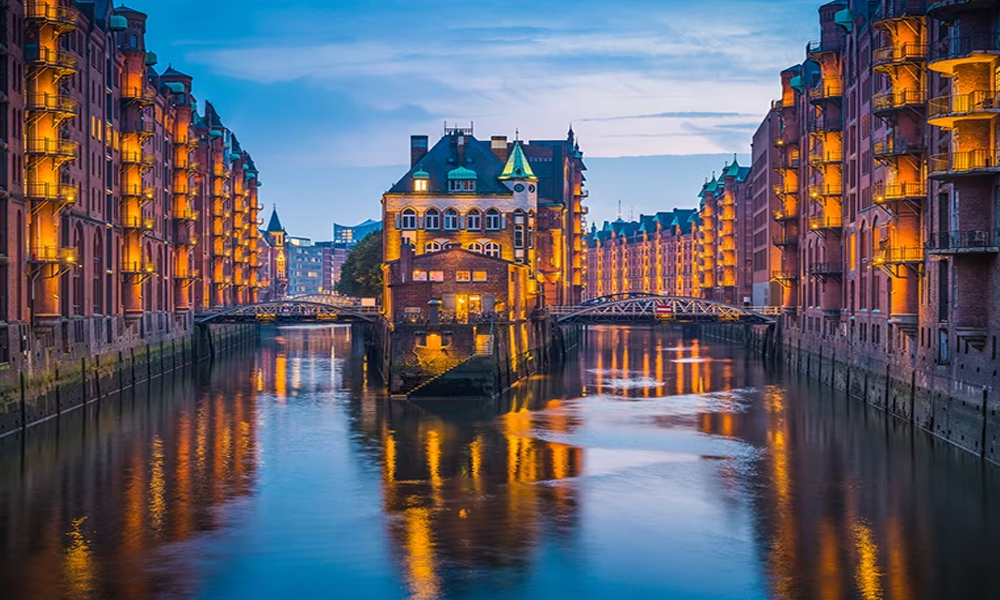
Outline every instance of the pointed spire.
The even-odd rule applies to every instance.
[[[284,230],[277,213],[276,209],[276,205],[274,205],[268,226],[265,232],[272,233],[283,232]]]
[[[523,151],[521,142],[517,140],[509,157],[503,171],[498,179],[502,181],[519,179],[533,181],[538,181]]]

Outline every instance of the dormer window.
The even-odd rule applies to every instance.
[[[418,170],[412,174],[413,186],[413,190],[416,192],[427,192],[429,189],[429,175],[426,171]]]
[[[448,173],[449,192],[466,193],[475,192],[477,176],[476,172],[464,167],[458,167]]]

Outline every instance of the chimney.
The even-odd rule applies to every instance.
[[[408,283],[412,281],[412,276],[414,253],[412,245],[405,237],[402,242],[399,262],[400,274],[400,283]]]
[[[505,163],[508,158],[508,153],[507,136],[491,136],[491,150],[495,156]]]
[[[415,166],[428,152],[428,136],[424,135],[411,135],[411,168]]]

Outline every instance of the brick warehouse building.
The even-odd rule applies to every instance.
[[[0,294],[0,363],[12,362],[18,369],[45,369],[63,356],[99,356],[103,351],[175,338],[190,329],[194,310],[253,302],[258,289],[258,184],[255,164],[209,103],[200,115],[190,77],[170,67],[158,73],[156,55],[145,48],[146,15],[126,7],[113,9],[108,1],[80,2],[30,0],[6,2],[0,9],[5,54],[0,59],[3,105],[0,133],[4,139],[0,173],[0,277],[5,293]]]

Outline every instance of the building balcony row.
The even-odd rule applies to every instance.
[[[922,17],[926,12],[926,0],[884,0],[884,2],[875,3],[873,21],[877,27],[883,28],[886,23],[890,21],[902,19],[912,19]]]
[[[928,254],[939,255],[984,254],[993,254],[1000,253],[1000,230],[957,230],[953,231],[935,232],[930,234],[925,244]]]
[[[878,183],[874,185],[872,190],[873,196],[873,202],[878,205],[887,205],[895,202],[914,201],[918,202],[926,199],[928,192],[928,187],[925,181],[911,181],[913,182],[891,183]]]
[[[1000,52],[1000,35],[993,33],[985,32],[980,34],[949,37],[929,45],[928,56],[928,68],[948,75],[952,75],[956,66],[971,63],[988,63],[994,61]],[[952,0],[951,4],[957,5],[963,4],[967,7],[973,4],[991,5],[995,8],[995,0]],[[947,4],[942,1],[934,4]]]
[[[1000,173],[1000,150],[971,150],[937,154],[930,157],[928,163],[929,177],[937,179],[950,179],[960,177],[985,175],[992,176]]]
[[[926,44],[912,43],[903,43],[879,48],[873,51],[872,66],[877,69],[883,69],[896,66],[905,65],[920,64],[927,60],[928,54],[928,47]]]
[[[994,119],[1000,112],[1000,94],[990,90],[977,90],[967,94],[943,96],[931,99],[929,103],[927,120],[932,125],[951,128],[957,121],[969,119]]]
[[[923,110],[926,102],[926,91],[922,88],[911,88],[902,90],[880,93],[872,96],[872,112],[877,115],[890,113],[906,109],[911,110]]]

